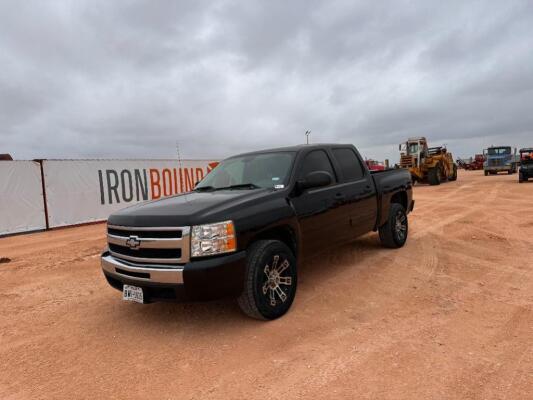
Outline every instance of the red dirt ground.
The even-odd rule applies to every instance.
[[[108,286],[100,271],[99,254],[105,243],[105,225],[95,225],[0,239],[0,257],[8,257],[12,261],[0,264],[0,399],[241,399],[245,398],[448,399],[533,399],[533,184],[517,184],[517,176],[482,176],[482,172],[461,172],[458,181],[436,187],[420,186],[415,187],[416,208],[411,218],[409,243],[400,251],[380,248],[376,234],[371,234],[302,266],[296,301],[288,315],[274,322],[260,322],[243,317],[234,301],[194,304],[160,304],[142,305],[122,302],[120,293]]]

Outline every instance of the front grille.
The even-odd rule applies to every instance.
[[[502,160],[498,159],[490,159],[489,162],[489,166],[501,166],[502,164]]]
[[[414,166],[415,163],[414,158],[414,157],[407,155],[402,155],[400,161],[400,166],[403,168],[408,168]]]
[[[132,257],[140,258],[167,259],[179,259],[181,256],[181,249],[155,249],[149,248],[135,249],[131,249],[127,247],[109,243],[109,247],[110,251],[115,253]]]
[[[190,227],[129,227],[113,225],[108,225],[108,244],[110,252],[114,257],[126,260],[131,263],[144,264],[182,264],[189,261],[189,252],[190,242],[189,237],[190,231]]]
[[[140,237],[147,236],[147,232],[149,232],[149,236],[153,238],[182,238],[182,231],[156,231],[136,230],[132,229],[127,231],[127,235],[135,235]],[[108,228],[108,234],[122,236],[120,235],[124,235],[125,231],[123,230]]]

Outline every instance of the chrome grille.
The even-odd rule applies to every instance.
[[[400,161],[400,165],[402,168],[406,168],[413,167],[415,164],[415,157],[408,155],[402,155]]]
[[[182,264],[188,262],[190,257],[190,227],[132,227],[113,225],[108,225],[108,229],[107,238],[111,255],[115,257],[137,263],[164,264]]]

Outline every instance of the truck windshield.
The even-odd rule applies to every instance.
[[[501,147],[499,148],[489,148],[488,150],[488,154],[491,155],[506,155],[511,154],[511,148],[509,147]]]
[[[275,188],[279,189],[285,187],[288,182],[294,158],[294,152],[268,152],[239,156],[227,159],[223,161],[212,171],[196,186],[196,190],[214,190],[227,188],[244,189],[253,189],[254,187],[265,188]]]

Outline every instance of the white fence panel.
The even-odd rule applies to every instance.
[[[39,163],[31,161],[0,161],[0,235],[10,234],[35,230],[45,229],[46,225],[42,192],[41,172]]]
[[[184,160],[180,163],[176,160],[47,160],[43,163],[50,228],[89,222],[105,220],[112,212],[140,202],[168,196],[192,190],[196,182],[202,179],[217,163],[216,161],[192,160]]]

